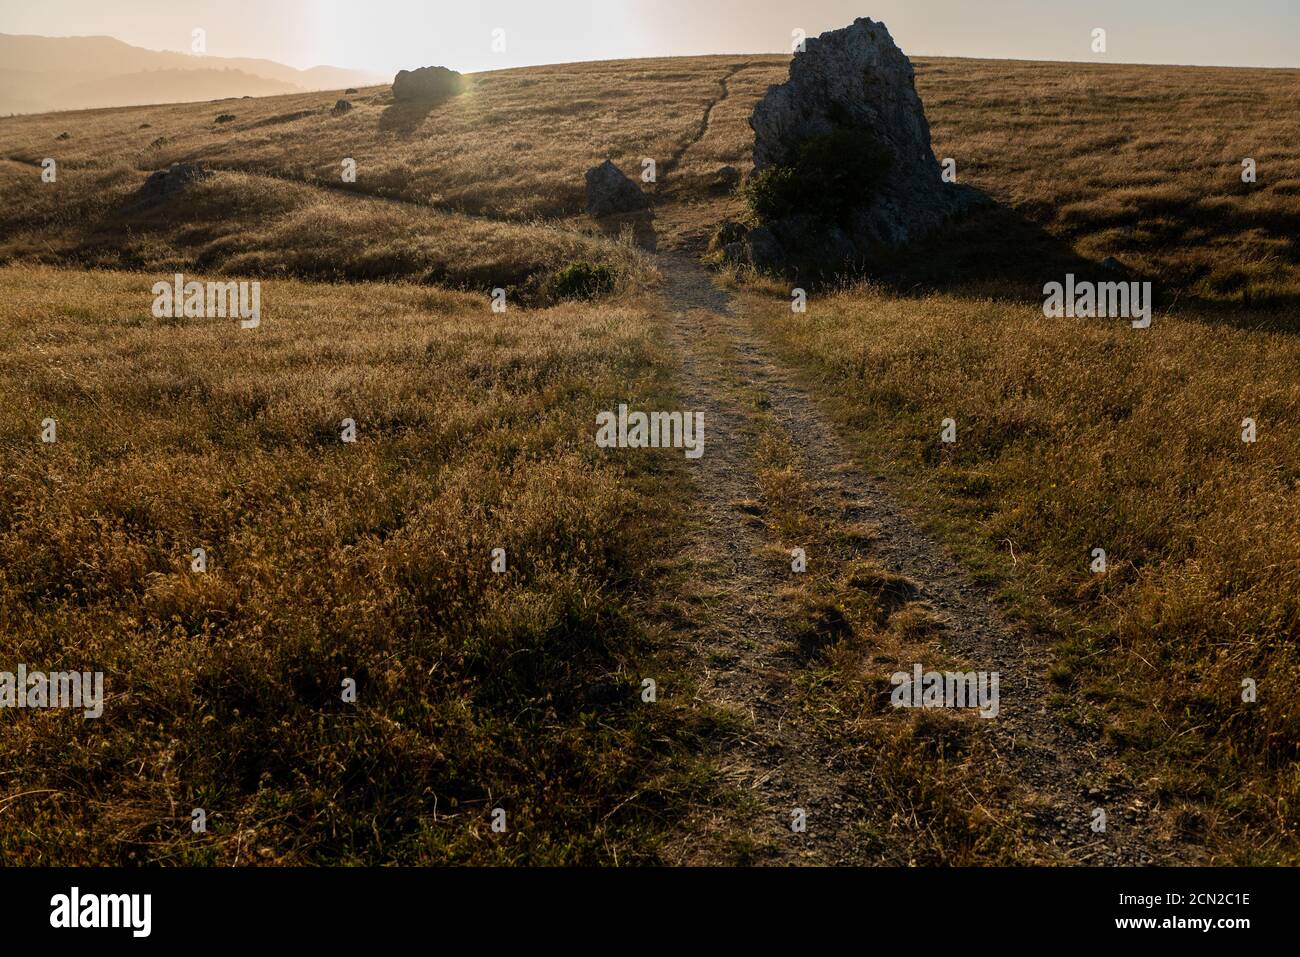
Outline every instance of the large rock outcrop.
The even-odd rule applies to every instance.
[[[913,66],[894,42],[884,24],[860,17],[850,26],[807,40],[804,51],[795,53],[787,82],[770,87],[749,118],[756,137],[753,152],[756,176],[769,167],[790,165],[802,145],[838,131],[865,131],[887,156],[887,166],[867,198],[840,210],[833,222],[797,213],[765,221],[745,242],[749,259],[762,268],[778,268],[798,262],[833,268],[849,260],[867,261],[875,247],[896,248],[921,237],[976,200],[974,193],[943,181],[931,144],[929,126],[915,88]]]
[[[464,77],[459,72],[440,66],[418,68],[412,71],[402,70],[397,73],[392,86],[394,98],[400,102],[436,102],[460,93],[464,87]]]

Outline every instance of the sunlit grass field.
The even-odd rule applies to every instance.
[[[635,176],[647,157],[673,173],[647,189],[667,189],[675,200],[699,205],[707,221],[743,214],[743,203],[713,189],[718,169],[732,165],[742,174],[751,169],[748,114],[769,85],[784,79],[786,58],[731,56],[556,65],[476,75],[467,93],[432,107],[397,105],[386,87],[370,87],[348,96],[355,109],[337,117],[330,111],[340,92],[0,118],[0,182],[8,199],[0,215],[1,256],[57,255],[78,262],[82,233],[125,232],[119,206],[147,172],[182,160],[304,183],[339,190],[513,221],[559,220],[572,227],[583,206],[583,172],[607,157]],[[984,280],[1001,287],[1049,255],[1114,256],[1134,271],[1199,298],[1225,302],[1293,302],[1299,286],[1295,237],[1300,231],[1300,164],[1285,125],[1300,94],[1300,70],[1254,70],[917,58],[917,87],[925,104],[938,157],[955,159],[958,178],[1004,204],[1015,223],[959,234],[942,261],[909,265],[917,282],[945,281],[957,260],[980,256]],[[259,180],[243,193],[265,193],[268,220],[281,214],[285,192]],[[59,161],[59,184],[41,184],[39,164],[48,157]],[[424,231],[475,231],[475,227],[441,219]],[[357,161],[357,182],[344,183],[341,164],[346,157]],[[707,129],[685,158],[681,150],[700,134],[703,114],[715,102]],[[406,258],[437,264],[438,252],[419,248]],[[1244,159],[1255,160],[1257,182],[1242,182]],[[389,211],[365,212],[390,234]],[[363,221],[350,231],[355,238],[379,232]],[[528,236],[518,244],[545,248],[545,237]],[[347,232],[335,223],[325,236]]]

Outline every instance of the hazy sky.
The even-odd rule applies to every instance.
[[[788,52],[791,30],[801,27],[811,36],[865,15],[884,22],[904,51],[911,54],[1254,66],[1300,66],[1300,0],[855,0],[372,0],[3,0],[0,4],[0,33],[31,33],[51,36],[108,35],[151,49],[189,50],[192,28],[206,29],[209,55],[265,57],[299,67],[327,64],[389,73],[401,67],[440,64],[467,71],[575,60],[733,52]],[[1090,33],[1095,26],[1107,29],[1108,52],[1092,54]],[[492,30],[505,29],[506,52],[492,52]]]

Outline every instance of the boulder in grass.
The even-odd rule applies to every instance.
[[[394,98],[400,102],[436,102],[456,95],[464,89],[465,79],[459,72],[440,66],[418,68],[412,71],[402,70],[397,73],[392,86]]]
[[[861,17],[850,26],[807,40],[804,51],[794,54],[786,83],[769,87],[749,120],[755,133],[753,174],[746,189],[767,231],[757,237],[763,247],[752,258],[835,266],[845,259],[864,261],[876,247],[897,248],[927,235],[951,217],[982,200],[976,191],[945,182],[932,148],[929,125],[915,87],[913,66],[881,23]]]
[[[346,99],[339,99],[331,111],[333,115],[341,115],[353,110],[353,105]]]
[[[174,163],[169,169],[156,171],[149,176],[141,189],[141,198],[147,200],[169,198],[186,189],[190,184],[206,179],[211,175],[210,171],[195,163]]]
[[[586,174],[586,211],[594,217],[633,212],[644,209],[650,204],[647,195],[608,158],[604,163],[589,169]]]

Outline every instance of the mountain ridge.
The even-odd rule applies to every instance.
[[[0,33],[0,73],[6,81],[0,91],[0,114],[25,113],[159,103],[189,102],[233,96],[259,96],[333,89],[374,84],[384,78],[362,71],[326,65],[300,69],[263,58],[229,57],[151,50],[108,36],[62,37]]]

